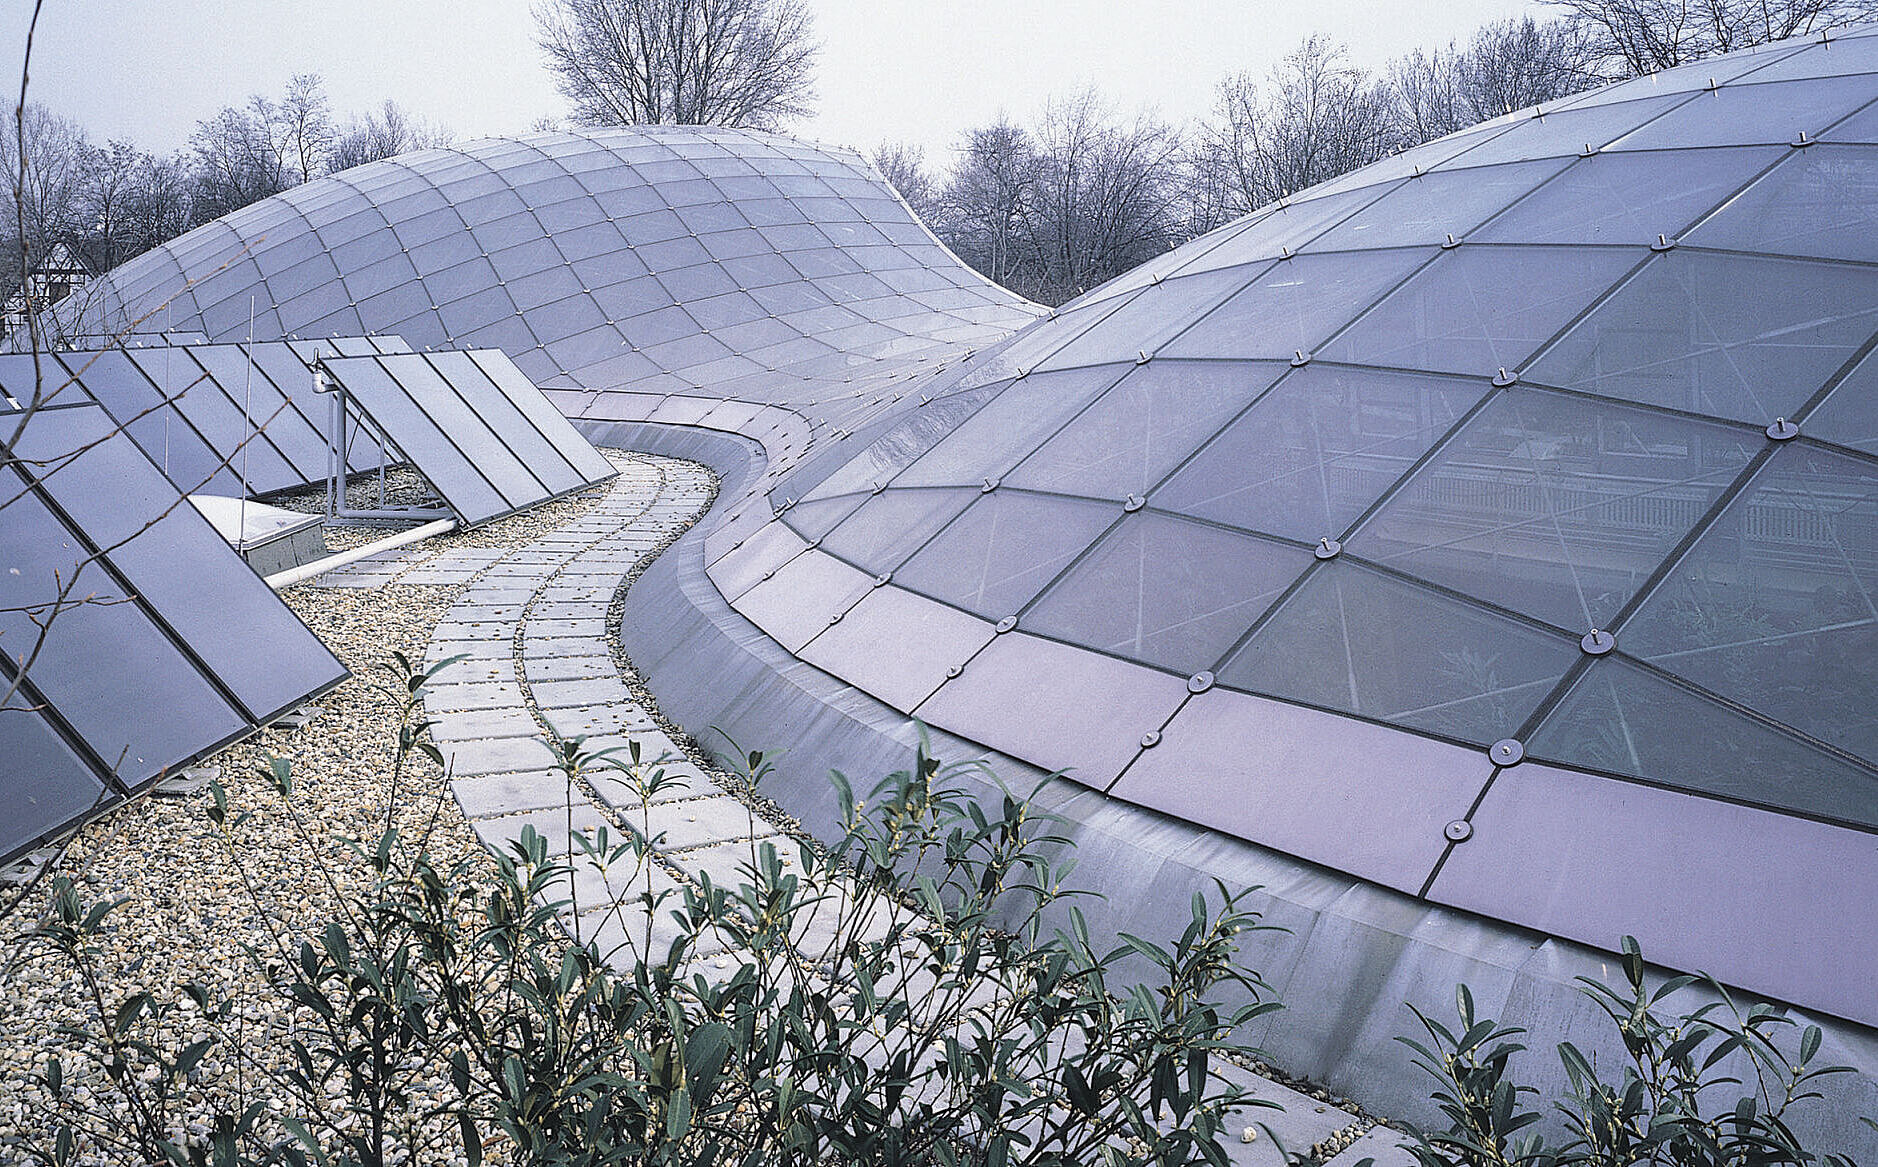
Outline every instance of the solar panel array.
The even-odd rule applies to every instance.
[[[0,713],[0,799],[10,812],[0,827],[0,862],[11,858],[100,808],[143,791],[164,774],[188,765],[342,681],[347,671],[208,524],[101,408],[75,405],[0,411],[0,692],[11,693]]]
[[[44,400],[56,403],[89,400],[99,403],[180,490],[190,493],[261,496],[322,483],[328,471],[325,404],[314,395],[310,360],[322,351],[328,355],[410,351],[398,339],[354,337],[311,343],[187,344],[117,347],[52,353],[0,355],[0,389],[22,403],[32,400],[36,387]],[[354,472],[376,469],[382,460],[377,448],[361,445],[352,452],[350,467]]]
[[[322,364],[348,398],[380,433],[390,434],[412,464],[439,493],[465,526],[474,526],[608,480],[617,472],[502,352],[489,350],[327,358]]]

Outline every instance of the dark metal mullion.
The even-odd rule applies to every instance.
[[[68,531],[76,543],[84,550],[86,558],[99,567],[147,619],[208,682],[230,709],[253,724],[258,724],[258,716],[201,656],[128,578],[85,528],[67,512],[37,478],[26,473],[16,464],[14,470],[27,484],[27,489]],[[187,501],[178,499],[177,506],[188,506]],[[144,529],[132,538],[149,533]]]

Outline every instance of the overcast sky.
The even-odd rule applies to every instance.
[[[1216,80],[1238,69],[1261,74],[1312,31],[1346,42],[1358,62],[1372,66],[1414,46],[1445,43],[1492,19],[1537,10],[1532,0],[1146,0],[1134,3],[1063,0],[810,0],[823,46],[818,69],[819,114],[795,128],[802,136],[869,149],[888,139],[922,144],[935,159],[967,129],[1005,112],[1028,119],[1049,97],[1093,86],[1126,111],[1147,104],[1177,123],[1204,113]],[[392,99],[463,138],[523,131],[539,118],[563,112],[534,42],[529,0],[46,0],[34,50],[31,98],[83,123],[95,139],[122,137],[160,153],[183,146],[195,122],[255,91],[277,94],[294,72],[319,72],[340,115]],[[10,52],[7,86],[15,78],[31,0],[0,0],[0,40]]]

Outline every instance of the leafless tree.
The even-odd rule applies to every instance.
[[[285,163],[296,183],[306,182],[324,172],[327,156],[336,135],[328,98],[325,94],[322,80],[318,74],[299,74],[292,77],[281,100],[274,108],[273,120],[285,145]]]
[[[1145,111],[1130,121],[1119,120],[1093,90],[1048,104],[1035,135],[1038,162],[1035,196],[1031,201],[1026,232],[1036,260],[1040,295],[1051,303],[1070,298],[1166,250],[1177,231],[1179,134]]]
[[[1602,82],[1597,52],[1586,27],[1568,20],[1539,21],[1526,17],[1495,22],[1478,30],[1465,47],[1451,42],[1445,49],[1415,50],[1391,63],[1387,71],[1398,137],[1407,145],[1429,140],[1504,114],[1580,92]]]
[[[5,165],[8,200],[14,212],[8,242],[9,250],[20,255],[20,265],[6,284],[11,289],[24,281],[24,270],[46,254],[53,244],[69,237],[81,227],[79,200],[88,141],[82,127],[35,104],[24,104],[0,131],[0,158]]]
[[[1399,146],[1387,87],[1348,61],[1344,48],[1321,36],[1310,37],[1272,69],[1263,89],[1246,73],[1229,76],[1218,85],[1212,119],[1204,124],[1200,133],[1202,157],[1218,170],[1232,212],[1242,213],[1365,165]]]
[[[574,120],[591,125],[674,123],[773,128],[810,112],[813,97],[812,72],[819,45],[813,38],[811,14],[804,0],[544,0],[535,10],[540,45],[561,92],[571,101]]]
[[[941,207],[940,194],[926,168],[923,147],[905,142],[889,142],[877,147],[872,156],[872,161],[881,174],[930,229],[940,225]]]
[[[1567,20],[1585,32],[1603,66],[1621,75],[1638,75],[1680,65],[1720,53],[1878,18],[1878,4],[1871,0],[1543,0],[1565,11]]]
[[[335,172],[408,152],[447,144],[451,136],[447,132],[422,120],[404,109],[394,100],[386,100],[380,108],[348,122],[338,133],[327,157],[330,170]]]
[[[1019,274],[1028,257],[1024,231],[1035,198],[1040,163],[1035,145],[1027,131],[1002,116],[997,122],[970,131],[942,195],[946,242],[965,260],[991,280],[1008,287],[1020,286]]]

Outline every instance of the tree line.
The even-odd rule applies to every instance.
[[[944,242],[990,279],[1045,303],[1058,303],[1247,212],[1390,154],[1496,116],[1603,84],[1742,48],[1878,17],[1878,0],[1541,0],[1550,13],[1489,23],[1464,41],[1410,52],[1375,70],[1359,67],[1333,39],[1311,36],[1262,77],[1240,72],[1219,80],[1209,113],[1184,126],[1149,111],[1120,113],[1093,90],[1053,100],[1026,123],[1004,116],[967,131],[947,164],[930,168],[918,147],[889,142],[874,153],[878,167]],[[65,240],[96,270],[107,269],[204,222],[319,175],[447,140],[393,103],[339,122],[316,75],[302,74],[278,97],[256,95],[199,123],[186,149],[165,159],[118,140],[96,146],[70,121],[33,106],[0,133],[16,214],[0,241],[16,284],[22,241],[34,256]],[[680,123],[780,129],[811,112],[817,44],[804,0],[542,0],[536,10],[539,46],[576,124]]]
[[[1308,38],[1262,77],[1240,72],[1219,81],[1210,111],[1190,126],[1173,125],[1149,111],[1120,114],[1092,91],[1050,102],[1027,124],[1005,117],[967,132],[951,165],[929,170],[920,148],[891,142],[875,151],[874,162],[943,241],[987,278],[1044,303],[1058,304],[1169,249],[1258,208],[1402,150],[1509,112],[1703,57],[1878,15],[1878,5],[1824,0],[1559,0],[1564,13],[1552,19],[1516,18],[1485,25],[1465,41],[1410,52],[1373,71],[1354,64],[1343,46],[1320,35]]]
[[[62,242],[95,271],[102,272],[217,217],[317,177],[448,140],[448,135],[388,100],[380,108],[342,118],[335,115],[319,75],[294,76],[279,96],[256,94],[197,123],[185,149],[164,157],[123,140],[95,143],[80,124],[31,103],[0,125],[0,152],[11,209],[0,231],[0,292],[9,292],[20,281],[22,244],[29,263]]]

